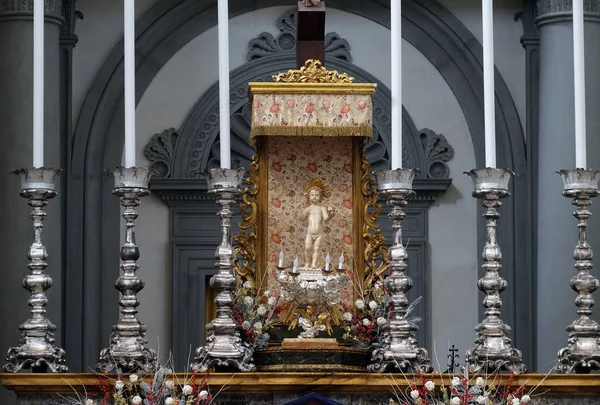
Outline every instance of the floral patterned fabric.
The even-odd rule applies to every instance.
[[[331,264],[337,266],[340,254],[344,253],[345,260],[344,267],[351,270],[353,266],[353,254],[356,245],[353,234],[352,139],[348,137],[302,137],[274,136],[268,138],[268,220],[267,242],[269,282],[273,281],[279,254],[283,250],[285,257],[285,264],[289,266],[297,255],[300,267],[304,265],[304,249],[307,221],[302,222],[298,218],[299,212],[309,204],[304,189],[305,183],[316,176],[329,185],[330,197],[323,200],[323,204],[335,207],[335,216],[325,224],[325,236],[320,255],[320,266],[324,266],[327,253],[331,254]],[[350,290],[342,293],[342,301],[352,299]]]
[[[329,136],[372,136],[372,100],[370,95],[324,94],[255,94],[253,101],[252,126],[251,137],[265,135]]]

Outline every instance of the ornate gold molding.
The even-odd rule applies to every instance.
[[[371,167],[367,160],[366,154],[363,150],[362,156],[361,169],[362,174],[361,179],[361,189],[364,203],[363,208],[362,238],[365,245],[364,256],[365,270],[363,286],[364,291],[368,291],[375,282],[383,279],[383,274],[388,267],[388,249],[386,245],[386,240],[383,236],[377,222],[382,209],[382,204],[377,202],[378,194],[375,185],[375,180],[371,173]]]
[[[273,75],[274,82],[293,83],[353,83],[354,78],[345,73],[341,74],[336,71],[330,71],[324,67],[319,60],[310,59],[306,61],[304,66],[299,69]]]
[[[234,241],[236,242],[235,253],[241,255],[244,261],[241,264],[236,260],[234,268],[239,276],[256,286],[257,237],[257,214],[258,210],[257,203],[257,197],[259,190],[259,164],[260,158],[258,152],[253,158],[248,170],[250,176],[246,181],[247,186],[242,195],[242,200],[240,204],[241,220],[239,227],[240,231],[239,235],[234,237]]]

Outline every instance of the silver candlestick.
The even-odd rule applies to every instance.
[[[595,303],[592,294],[600,285],[599,280],[591,274],[593,253],[587,239],[587,221],[591,214],[587,207],[591,204],[591,198],[598,196],[600,192],[598,186],[600,179],[600,172],[596,170],[577,169],[577,170],[560,170],[564,186],[563,196],[574,199],[572,203],[578,208],[573,214],[578,221],[579,239],[574,251],[573,256],[576,262],[575,267],[578,273],[570,281],[571,288],[578,293],[575,303],[579,317],[567,329],[569,335],[567,347],[560,350],[558,354],[559,363],[557,367],[557,373],[588,373],[593,370],[600,370],[600,325],[591,318],[592,308]]]
[[[512,347],[510,336],[511,328],[500,319],[500,309],[502,305],[500,294],[507,286],[507,282],[498,275],[502,267],[500,263],[502,255],[496,234],[497,220],[500,216],[497,209],[502,205],[501,199],[509,196],[508,186],[511,176],[515,174],[508,169],[487,168],[483,169],[474,169],[466,173],[471,177],[474,183],[474,189],[473,196],[482,200],[482,204],[485,209],[484,216],[486,220],[486,241],[483,253],[483,268],[486,272],[485,276],[478,281],[478,288],[487,295],[483,302],[486,317],[476,328],[475,346],[467,351],[466,360],[469,371],[474,373],[481,372],[510,371],[518,374],[526,372],[526,367],[522,360],[522,355],[520,351]]]
[[[55,341],[53,333],[57,328],[49,319],[45,317],[47,300],[45,293],[52,285],[52,278],[44,271],[47,266],[47,253],[42,241],[43,221],[47,215],[42,208],[47,205],[48,200],[56,196],[55,187],[55,180],[60,170],[51,168],[22,168],[12,172],[20,177],[21,189],[20,195],[28,200],[28,205],[34,209],[30,215],[33,221],[34,241],[29,250],[28,255],[30,262],[28,266],[30,272],[24,279],[22,285],[31,293],[28,303],[31,308],[31,317],[19,327],[22,333],[19,346],[10,348],[7,357],[7,363],[4,367],[5,372],[16,373],[23,369],[30,369],[34,372],[64,372],[68,371],[66,364],[66,352],[61,348],[55,347]]]
[[[110,338],[110,347],[102,350],[96,368],[99,372],[122,372],[126,373],[139,371],[148,372],[154,371],[156,367],[156,355],[155,351],[146,347],[147,342],[145,335],[147,327],[136,318],[139,301],[136,294],[144,288],[144,282],[135,274],[139,267],[137,261],[140,255],[135,238],[135,220],[138,216],[135,208],[140,205],[140,198],[149,195],[148,183],[153,170],[143,167],[116,167],[113,172],[115,179],[114,195],[120,197],[121,205],[125,208],[122,215],[126,222],[126,229],[125,242],[120,251],[122,276],[117,279],[115,286],[122,296],[119,302],[122,316],[117,325],[113,326],[113,331]]]
[[[391,307],[389,320],[384,327],[384,337],[383,346],[373,351],[371,362],[368,366],[368,371],[382,373],[389,369],[396,369],[403,372],[428,373],[433,371],[427,351],[417,346],[416,334],[418,327],[405,318],[409,304],[406,294],[412,286],[412,279],[406,275],[408,253],[402,242],[402,229],[401,224],[406,215],[402,208],[407,205],[407,200],[415,194],[411,187],[416,173],[415,169],[380,170],[376,172],[378,192],[386,199],[392,210],[389,215],[393,222],[393,242],[388,254],[389,260],[390,274],[385,280],[386,292]]]
[[[195,357],[190,366],[191,370],[203,372],[212,367],[232,367],[244,372],[254,371],[256,367],[253,362],[253,349],[241,340],[238,325],[233,315],[233,293],[238,285],[239,281],[234,272],[233,265],[233,252],[231,232],[231,220],[234,214],[230,207],[241,193],[241,185],[245,171],[242,167],[238,169],[212,169],[206,172],[208,187],[208,194],[217,196],[217,203],[222,207],[217,215],[221,218],[221,242],[216,251],[218,273],[210,278],[210,286],[218,290],[218,295],[215,301],[217,308],[217,317],[210,322],[206,327],[208,334],[206,346],[197,347]]]

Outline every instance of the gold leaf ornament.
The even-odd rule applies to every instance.
[[[336,71],[331,71],[324,67],[319,60],[310,59],[305,62],[305,66],[295,70],[291,70],[273,76],[274,82],[287,83],[353,83],[355,79],[346,73],[341,74]]]

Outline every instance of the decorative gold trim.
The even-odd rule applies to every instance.
[[[257,370],[267,372],[281,372],[304,371],[309,371],[307,370],[318,372],[324,371],[335,372],[335,371],[342,372],[364,372],[366,368],[365,367],[345,365],[316,364],[287,364],[285,365],[273,365],[257,366]]]
[[[352,83],[346,84],[324,83],[284,83],[262,82],[249,82],[249,95],[251,99],[253,95],[260,94],[284,94],[288,95],[301,94],[316,94],[347,95],[372,95],[376,92],[377,85],[373,83]]]
[[[375,180],[372,175],[371,168],[366,156],[364,149],[361,155],[361,186],[363,206],[362,239],[365,245],[364,254],[364,264],[365,273],[363,279],[363,287],[364,291],[368,291],[375,282],[383,279],[383,274],[388,267],[388,249],[386,245],[386,240],[382,234],[378,224],[378,219],[382,209],[382,204],[378,203],[378,194],[375,184]]]
[[[370,351],[367,349],[360,349],[352,347],[337,346],[337,347],[326,346],[322,347],[299,348],[289,347],[275,346],[271,346],[266,348],[256,350],[256,353],[284,353],[291,352],[314,353],[327,353],[331,352],[338,353],[345,353],[364,354]]]
[[[252,143],[256,137],[261,136],[355,136],[372,138],[373,134],[373,129],[371,124],[367,125],[357,126],[289,126],[284,125],[262,126],[254,125],[251,129],[250,139]]]
[[[273,76],[274,82],[295,83],[351,83],[355,80],[346,73],[341,74],[336,71],[330,71],[324,67],[319,60],[310,59],[306,61],[304,66],[297,70],[293,70]]]
[[[256,286],[257,238],[257,197],[259,190],[259,168],[260,158],[258,152],[253,158],[248,170],[249,176],[246,181],[247,186],[242,195],[242,200],[240,204],[241,221],[238,226],[240,230],[239,235],[234,237],[235,242],[237,243],[234,249],[237,257],[238,253],[243,259],[243,264],[240,264],[236,259],[234,267],[236,272],[244,279]]]

